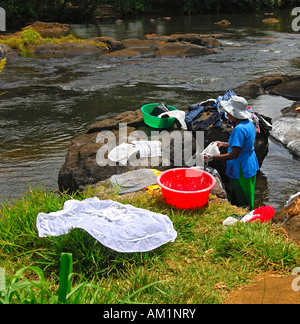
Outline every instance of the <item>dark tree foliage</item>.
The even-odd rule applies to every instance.
[[[189,14],[202,13],[237,13],[254,12],[260,10],[271,10],[291,8],[300,6],[300,0],[175,0],[81,0],[32,0],[28,1],[20,0],[0,0],[0,6],[6,10],[7,18],[10,24],[19,25],[37,20],[44,21],[73,22],[83,22],[87,21],[93,17],[97,6],[105,4],[112,5],[120,14],[125,16],[143,13],[158,12],[158,11],[182,13]]]

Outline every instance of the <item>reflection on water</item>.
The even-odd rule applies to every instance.
[[[4,199],[18,197],[20,192],[28,190],[28,183],[36,187],[42,183],[49,189],[57,189],[57,177],[72,139],[85,132],[88,125],[127,110],[134,110],[149,102],[166,102],[180,109],[187,109],[189,105],[209,98],[216,98],[227,90],[250,80],[272,73],[295,74],[299,73],[298,55],[300,47],[299,34],[291,32],[288,21],[288,15],[283,17],[279,26],[266,26],[261,21],[263,17],[254,15],[240,16],[207,16],[175,17],[171,20],[155,19],[154,23],[150,22],[149,17],[126,22],[122,25],[106,24],[96,26],[74,25],[73,30],[79,37],[108,36],[118,39],[142,37],[147,34],[169,35],[173,33],[222,33],[226,37],[219,40],[224,45],[219,54],[195,58],[158,58],[140,57],[132,59],[112,59],[102,56],[96,56],[65,58],[21,58],[15,61],[8,62],[0,78],[0,92],[8,92],[0,97],[0,194]],[[293,158],[284,147],[270,139],[270,153],[263,164],[262,171],[258,178],[257,193],[257,204],[269,202],[278,207],[287,200],[290,194],[298,191],[300,175],[300,161]],[[280,116],[280,109],[290,105],[291,101],[275,96],[264,95],[256,99],[249,99],[249,103],[254,110],[271,117]],[[225,17],[233,23],[227,27],[213,24]]]

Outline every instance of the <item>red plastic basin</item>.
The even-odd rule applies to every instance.
[[[161,187],[163,196],[168,204],[176,207],[180,209],[194,209],[203,207],[207,204],[210,192],[216,186],[216,179],[212,175],[205,171],[191,168],[179,168],[177,169],[170,169],[160,174],[157,178],[157,184]]]

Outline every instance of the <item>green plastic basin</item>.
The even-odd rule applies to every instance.
[[[149,126],[154,128],[161,129],[165,129],[173,127],[176,119],[174,117],[170,118],[159,118],[155,116],[150,115],[155,108],[160,104],[157,103],[150,103],[152,104],[147,104],[145,105],[141,108],[143,115],[144,122]],[[178,109],[169,105],[169,107],[168,105],[170,111],[177,110],[179,110]]]

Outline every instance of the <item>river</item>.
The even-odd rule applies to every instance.
[[[109,36],[120,40],[128,38],[141,38],[146,34],[169,35],[173,33],[222,33],[227,37],[219,39],[224,46],[220,54],[193,58],[159,58],[143,57],[128,59],[114,59],[101,56],[88,56],[61,58],[46,58],[28,57],[8,62],[0,78],[0,106],[0,198],[6,200],[20,197],[21,192],[28,191],[29,184],[35,187],[42,185],[48,189],[56,189],[58,174],[72,139],[85,132],[89,125],[121,112],[140,108],[143,104],[153,102],[166,102],[180,109],[186,109],[191,104],[223,94],[226,90],[258,77],[274,73],[287,74],[299,74],[300,65],[299,54],[300,45],[299,34],[292,31],[290,26],[293,18],[287,12],[278,16],[280,24],[268,25],[262,23],[263,15],[211,16],[178,16],[168,20],[155,18],[154,23],[147,17],[126,21],[121,25],[106,23],[94,25],[71,25],[72,32],[83,38],[94,36]],[[282,145],[270,138],[270,151],[262,167],[257,183],[256,205],[270,204],[277,208],[281,207],[292,193],[299,192],[300,176],[300,161],[292,156]],[[247,98],[253,110],[271,117],[279,116],[281,109],[291,105],[292,101],[276,96],[264,95],[255,99]],[[213,24],[224,18],[232,22],[228,27]]]

